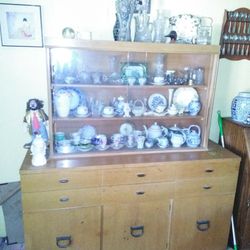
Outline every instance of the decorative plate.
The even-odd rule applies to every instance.
[[[133,125],[129,123],[123,123],[120,127],[120,133],[124,136],[129,136],[127,135],[132,134],[133,130]]]
[[[171,27],[171,29],[176,31],[177,33],[177,42],[182,43],[195,43],[196,41],[198,30],[198,26],[199,26],[201,22],[201,18],[190,14],[182,14],[180,15],[171,17],[169,20]]]
[[[181,88],[176,89],[173,95],[173,103],[176,107],[179,110],[183,110],[184,112],[188,112],[188,106],[193,99],[195,98],[199,98],[199,96],[197,92],[194,88],[190,87],[179,87]]]
[[[93,126],[89,125],[87,125],[83,126],[79,131],[79,135],[80,134],[82,139],[86,139],[90,140],[96,136],[96,130]]]
[[[166,97],[161,94],[157,93],[150,95],[148,99],[148,105],[151,110],[154,111],[156,110],[157,106],[162,105],[166,107],[164,108],[167,108],[168,102]]]

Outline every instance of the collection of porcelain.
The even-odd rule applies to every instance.
[[[192,116],[196,116],[201,109],[201,103],[199,99],[199,95],[196,89],[192,87],[181,87],[174,89],[168,89],[168,97],[161,93],[154,93],[142,99],[130,100],[126,100],[124,96],[114,97],[109,103],[91,98],[87,98],[83,91],[79,89],[71,87],[63,87],[54,92],[53,98],[53,102],[56,115],[61,118],[72,117],[79,117],[83,118],[88,117],[101,117],[110,118],[114,117],[149,116],[181,115],[185,113]]]
[[[184,146],[192,148],[199,147],[201,142],[201,128],[197,125],[191,125],[187,128],[179,128],[176,124],[169,128],[159,125],[156,122],[149,127],[144,125],[142,130],[136,130],[132,124],[128,123],[123,123],[120,127],[119,132],[114,133],[109,137],[104,134],[97,134],[95,127],[89,125],[85,125],[78,131],[74,132],[69,135],[65,135],[62,131],[55,134],[55,146],[57,152],[60,153],[87,152],[94,150],[103,151],[110,149],[119,150],[125,147],[129,149],[148,149],[153,148],[165,149],[170,147],[177,148]]]

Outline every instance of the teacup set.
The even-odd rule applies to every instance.
[[[95,128],[90,125],[86,125],[78,131],[70,133],[66,136],[64,132],[55,132],[55,145],[58,153],[70,153],[79,151],[86,152],[95,149],[99,151],[104,151],[110,148],[114,150],[119,150],[125,147],[129,149],[138,149],[140,150],[145,148],[149,149],[153,147],[157,147],[160,149],[165,149],[169,147],[178,148],[184,146],[195,148],[201,144],[201,130],[199,126],[195,124],[190,125],[188,128],[179,128],[176,124],[169,128],[159,125],[156,122],[148,127],[144,125],[144,130],[137,130],[133,128],[126,134],[123,133],[124,131],[117,132],[109,136],[103,133],[97,135]]]

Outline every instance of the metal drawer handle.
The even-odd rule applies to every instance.
[[[139,195],[144,195],[146,193],[143,191],[137,191],[136,194]]]
[[[208,220],[197,220],[196,225],[197,229],[200,231],[207,231],[209,229],[210,225],[210,221]]]
[[[205,172],[207,173],[211,173],[215,171],[212,169],[206,169]]]
[[[65,196],[63,197],[62,197],[59,199],[61,203],[62,202],[68,202],[69,201],[69,197]]]
[[[68,183],[70,181],[67,179],[61,179],[60,178],[59,183],[65,184],[63,183]]]
[[[71,237],[70,235],[66,235],[64,236],[60,236],[56,237],[56,245],[60,248],[66,248],[71,245],[72,241]]]
[[[137,177],[145,177],[147,175],[143,173],[139,173],[138,172]]]
[[[204,184],[203,189],[208,190],[212,188],[212,186],[210,185],[205,185]]]
[[[131,226],[130,229],[130,233],[133,237],[137,238],[142,236],[144,233],[144,226],[142,225],[140,226]]]

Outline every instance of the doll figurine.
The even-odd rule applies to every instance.
[[[43,101],[36,99],[30,99],[27,103],[26,109],[26,113],[24,118],[24,122],[27,123],[28,128],[30,133],[32,137],[32,141],[31,142],[24,145],[25,148],[30,148],[31,144],[34,139],[36,134],[40,134],[42,138],[47,145],[48,141],[48,134],[46,126],[48,122],[48,117],[46,114],[43,109]]]

